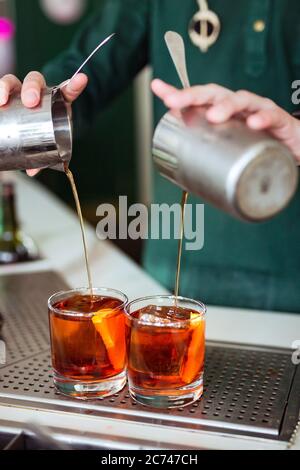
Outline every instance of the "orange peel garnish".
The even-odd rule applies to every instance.
[[[124,365],[124,354],[121,354],[118,348],[122,349],[118,343],[120,340],[120,334],[118,326],[118,318],[120,315],[116,314],[114,317],[110,314],[115,313],[115,309],[102,309],[97,312],[93,315],[92,320],[96,330],[100,335],[107,351],[108,356],[111,363],[116,370],[122,369]]]

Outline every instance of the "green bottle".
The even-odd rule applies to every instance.
[[[13,182],[2,182],[0,185],[0,265],[18,263],[31,261],[37,259],[37,251],[33,241],[22,233],[20,229],[16,211],[15,196],[15,187]]]

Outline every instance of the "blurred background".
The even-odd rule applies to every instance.
[[[141,202],[148,204],[151,200],[151,158],[150,154],[151,138],[151,98],[149,90],[150,70],[145,70],[130,88],[123,93],[108,109],[100,113],[88,136],[76,141],[71,166],[76,178],[84,215],[87,220],[94,225],[99,221],[96,217],[96,209],[100,203],[112,203],[118,208],[118,195],[128,195],[128,203]],[[0,0],[0,77],[6,73],[14,73],[22,80],[30,70],[40,70],[45,63],[53,58],[68,46],[74,34],[82,22],[99,7],[102,0]],[[57,172],[48,170],[38,176],[39,181],[46,186],[74,209],[74,204],[70,190],[64,179],[64,175]],[[138,262],[140,260],[141,246],[140,241],[118,241],[119,246]]]

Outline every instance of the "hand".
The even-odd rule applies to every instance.
[[[245,120],[248,127],[254,130],[265,130],[288,147],[300,164],[300,122],[269,99],[261,97],[250,92],[242,90],[235,92],[215,84],[211,84],[202,86],[197,86],[182,90],[179,90],[159,80],[152,81],[152,89],[155,94],[164,101],[165,105],[176,112],[191,106],[200,106],[206,108],[206,117],[209,122],[214,123],[223,123],[237,115]]]
[[[38,72],[30,72],[26,77],[23,83],[16,77],[13,75],[7,75],[0,79],[0,107],[4,106],[8,103],[10,95],[14,93],[21,92],[21,98],[25,107],[30,108],[34,108],[40,104],[42,91],[46,86],[45,78]],[[87,76],[81,73],[76,76],[67,86],[62,89],[62,92],[66,100],[71,103],[77,99],[87,86],[88,80]],[[35,176],[40,170],[29,170],[27,173],[31,176]]]

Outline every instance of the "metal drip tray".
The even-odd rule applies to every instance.
[[[3,337],[7,346],[7,364],[0,369],[0,404],[18,405],[23,407],[58,410],[63,412],[86,413],[94,417],[109,417],[114,419],[163,425],[167,427],[187,428],[196,432],[205,430],[284,441],[289,441],[299,418],[300,400],[300,369],[292,364],[290,350],[258,348],[227,344],[208,344],[206,364],[204,397],[192,406],[161,412],[141,406],[132,401],[126,389],[111,398],[84,402],[66,398],[56,392],[52,383],[48,332],[47,299],[52,293],[67,288],[64,282],[56,273],[38,273],[32,274],[0,277],[0,312],[4,318]]]

